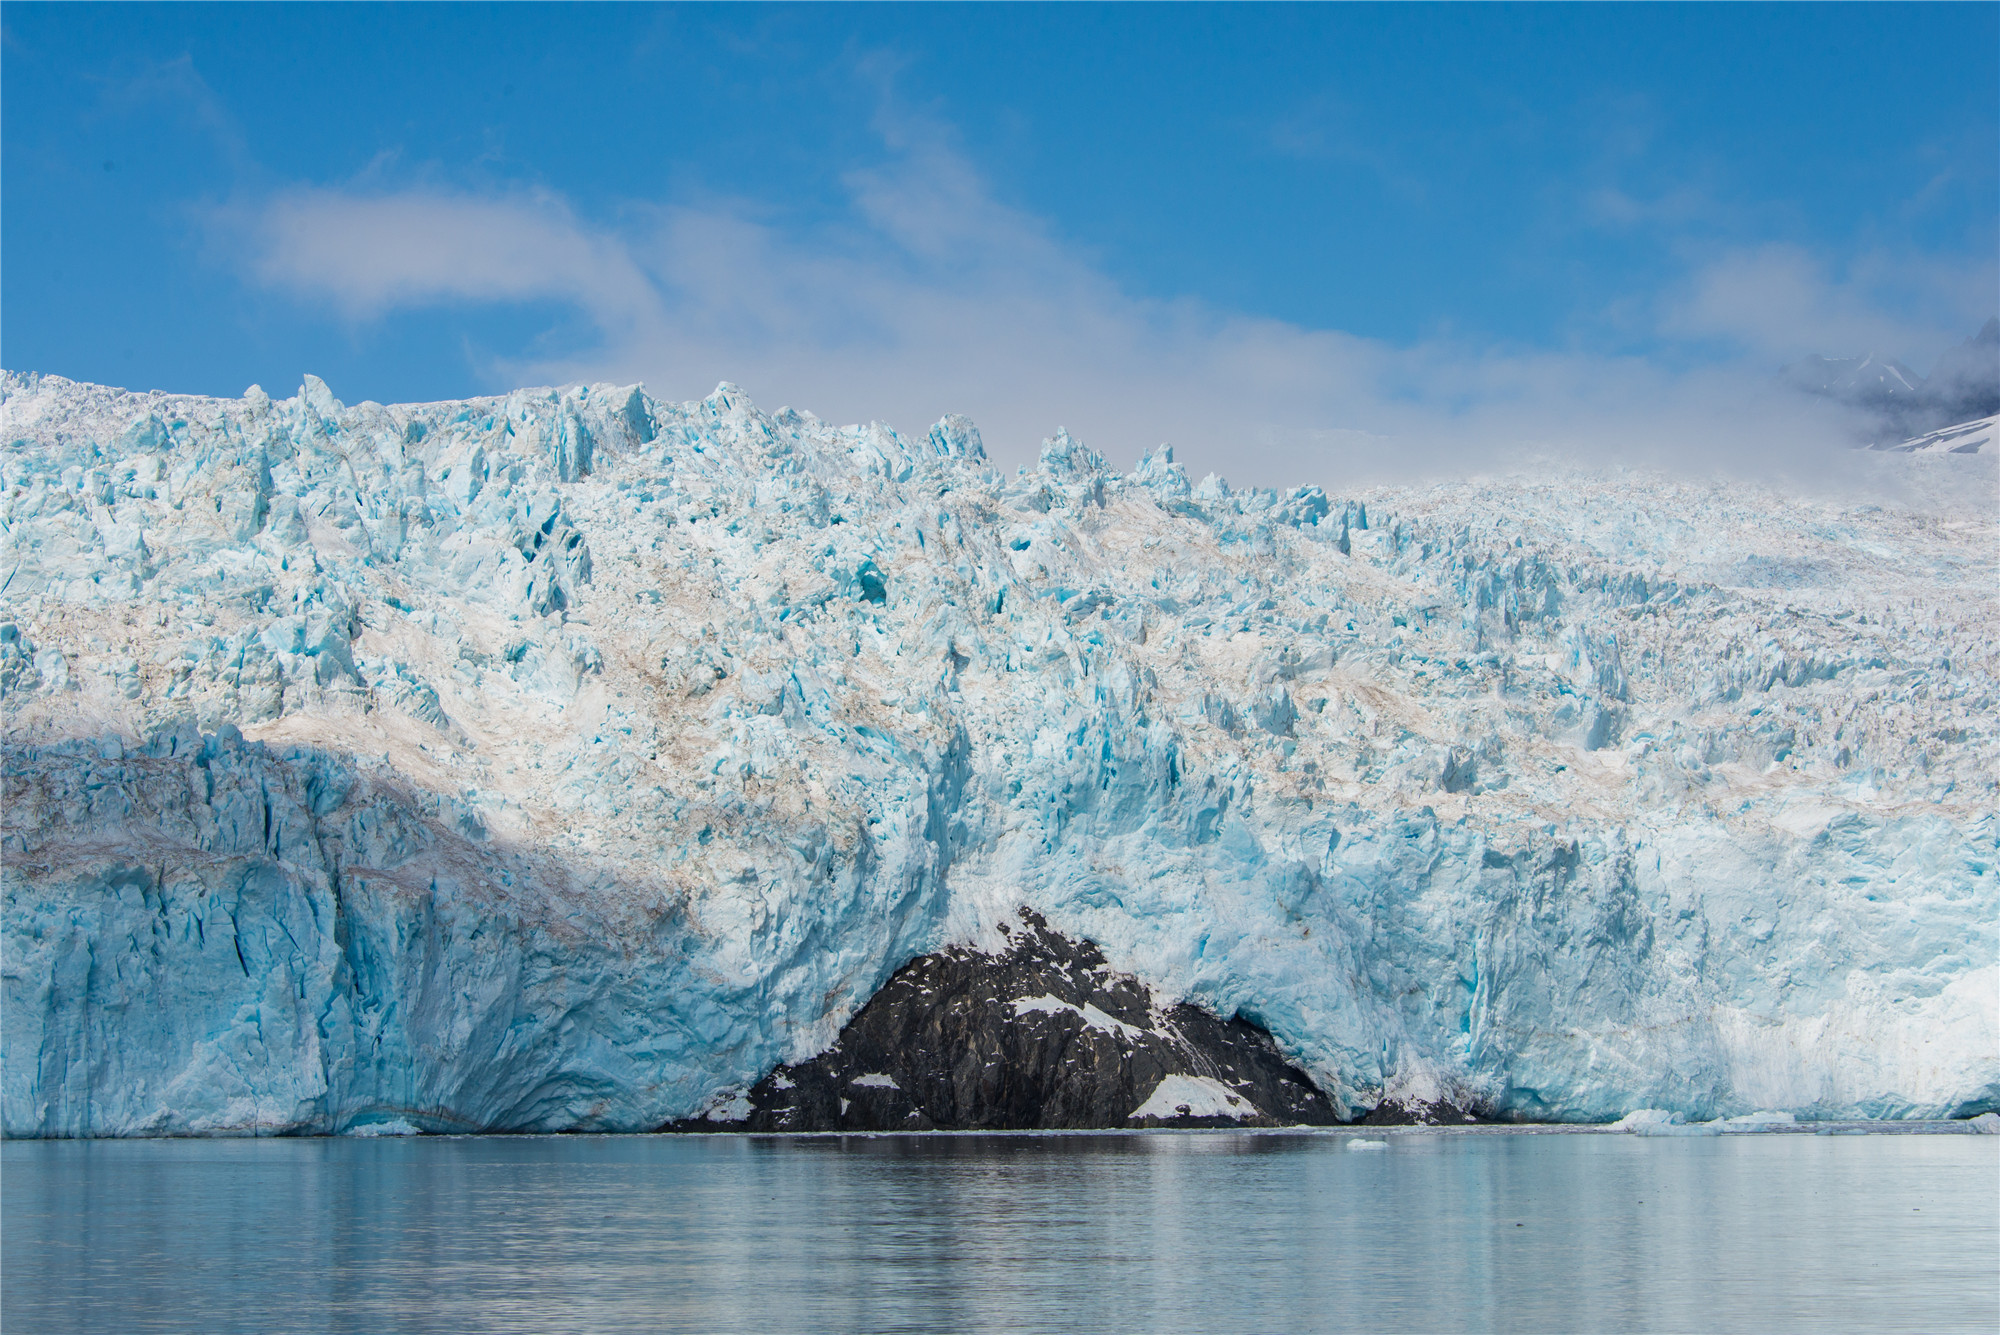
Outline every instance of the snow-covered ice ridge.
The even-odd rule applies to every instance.
[[[756,409],[731,385],[684,405],[601,384],[420,406],[343,405],[315,378],[286,401],[144,395],[11,372],[0,380],[0,622],[5,719],[3,1124],[6,1135],[653,1127],[822,1049],[899,963],[948,943],[997,947],[997,926],[1028,906],[1157,990],[1265,1026],[1347,1114],[1390,1100],[1453,1099],[1507,1117],[1608,1121],[1641,1107],[1703,1119],[1777,1108],[1804,1117],[1957,1116],[2000,1105],[1994,475],[1990,453],[1874,456],[1905,499],[1863,505],[1637,474],[1561,475],[1332,496],[1193,483],[1163,450],[1122,474],[1060,432],[1031,472],[1002,476],[960,417],[917,437]]]

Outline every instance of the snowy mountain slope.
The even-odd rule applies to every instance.
[[[1911,403],[1922,397],[1926,378],[1894,359],[1865,354],[1847,358],[1829,358],[1811,355],[1785,368],[1784,373],[1788,381],[1809,392],[1852,401],[1870,403]]]
[[[1926,391],[1941,411],[1959,420],[2000,414],[2000,318],[1990,318],[1978,332],[1940,357],[1926,383]]]
[[[1902,453],[1944,453],[1975,454],[1989,450],[2000,428],[2000,417],[1990,416],[1936,430],[1891,446],[1876,447]]]
[[[1976,334],[1940,355],[1929,377],[1922,377],[1902,363],[1872,354],[1846,358],[1807,357],[1782,369],[1781,380],[1804,393],[1834,400],[1858,411],[1866,422],[1861,437],[1878,449],[1900,449],[1902,442],[2000,413],[2000,318],[1990,319]]]
[[[0,1106],[8,1135],[297,1129],[653,1127],[820,1050],[901,962],[951,941],[997,950],[997,926],[1028,906],[1162,993],[1265,1025],[1343,1111],[1444,1096],[1506,1116],[1606,1119],[1636,1107],[1884,1116],[1961,1113],[2000,1103],[1996,1009],[1994,475],[1991,455],[1872,456],[1898,500],[1858,505],[1648,476],[1548,476],[1336,498],[1195,484],[1162,452],[1123,475],[1060,433],[1033,472],[1003,478],[985,465],[972,425],[950,417],[919,439],[756,409],[733,387],[680,406],[602,385],[429,406],[342,405],[315,379],[284,402],[147,396],[11,373],[2,382],[5,990]]]

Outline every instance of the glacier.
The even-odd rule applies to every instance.
[[[604,384],[421,405],[343,404],[315,377],[286,400],[141,393],[0,372],[0,703],[5,716],[0,846],[0,1131],[9,1137],[647,1129],[690,1116],[820,1051],[901,964],[949,944],[994,950],[1028,911],[1164,996],[1261,1025],[1342,1113],[1441,1099],[1519,1120],[1611,1121],[1642,1109],[1698,1121],[1783,1109],[1803,1119],[1968,1116],[2000,1107],[1994,452],[1873,454],[1870,496],[1574,466],[1424,486],[1274,491],[1192,479],[1163,447],[1124,472],[1060,431],[1031,470],[993,468],[972,423],[949,416],[921,436],[757,408],[731,384],[686,404]]]

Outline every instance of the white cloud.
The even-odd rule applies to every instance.
[[[928,127],[900,125],[884,136],[898,152],[887,165],[850,175],[851,216],[807,234],[781,230],[730,204],[648,207],[617,228],[591,224],[553,196],[310,188],[280,194],[254,217],[249,266],[262,283],[328,300],[353,319],[423,303],[561,301],[585,313],[601,342],[563,355],[525,354],[485,369],[500,386],[579,379],[643,380],[661,396],[696,397],[729,378],[767,407],[788,403],[840,421],[880,418],[912,431],[953,410],[975,418],[997,462],[1025,464],[1059,423],[1121,463],[1164,439],[1197,471],[1212,467],[1239,482],[1280,484],[1496,466],[1539,450],[1648,461],[1741,462],[1743,440],[1822,446],[1834,432],[1769,394],[1768,369],[1676,372],[1633,358],[1467,347],[1440,340],[1403,348],[1343,333],[1127,294],[1039,220],[994,199],[977,173]],[[1828,286],[1795,251],[1744,252],[1704,271],[1671,315],[1680,333],[1737,338],[1759,351],[1783,345],[1799,322],[1858,301]]]
[[[427,191],[374,194],[303,188],[278,195],[266,205],[256,223],[259,245],[252,262],[256,275],[271,285],[327,298],[352,318],[370,318],[397,306],[451,300],[505,302],[554,298],[581,306],[611,338],[643,337],[659,310],[658,295],[622,240],[584,227],[561,201],[545,196],[481,198]]]
[[[1872,352],[1911,359],[1922,372],[1943,349],[1961,340],[1991,314],[2000,275],[1992,261],[1973,264],[1872,253],[1856,259],[1837,275],[1824,262],[1798,246],[1777,244],[1729,251],[1701,266],[1667,305],[1663,322],[1666,332],[1684,337],[1719,339],[1775,363],[1814,353],[1838,356]]]

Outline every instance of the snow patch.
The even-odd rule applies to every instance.
[[[727,1091],[725,1097],[720,1097],[700,1115],[704,1120],[721,1123],[733,1123],[747,1120],[756,1109],[743,1090]]]
[[[1012,1003],[1017,1017],[1030,1014],[1069,1014],[1080,1018],[1087,1028],[1128,1039],[1154,1035],[1154,1031],[1135,1026],[1117,1019],[1089,1002],[1080,1007],[1045,994],[1037,997],[1017,1000]]]
[[[867,1073],[853,1079],[850,1083],[852,1087],[898,1089],[902,1088],[892,1076],[885,1073]]]
[[[1911,438],[1889,449],[1903,453],[1941,453],[1974,454],[1990,450],[1996,438],[2000,438],[2000,418],[1991,416],[1950,426]]]
[[[1170,1074],[1162,1079],[1147,1099],[1128,1116],[1133,1120],[1150,1118],[1167,1119],[1187,1117],[1218,1117],[1240,1120],[1260,1116],[1260,1111],[1245,1098],[1213,1078]]]

